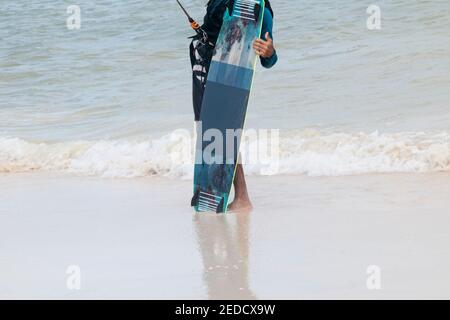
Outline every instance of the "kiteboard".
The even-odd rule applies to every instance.
[[[265,4],[264,0],[231,0],[224,14],[223,24],[214,51],[208,75],[203,99],[196,145],[196,150],[194,170],[194,194],[191,203],[196,212],[207,212],[226,213],[232,185],[234,178],[238,159],[240,142],[244,125],[253,78],[257,60],[257,56],[252,46],[255,39],[260,38]]]

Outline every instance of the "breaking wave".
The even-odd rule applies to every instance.
[[[334,176],[373,173],[416,172],[420,173],[450,171],[450,132],[431,133],[421,132],[383,133],[325,133],[315,130],[291,130],[281,132],[278,140],[271,140],[270,150],[279,150],[263,163],[250,163],[246,165],[246,172],[251,175],[304,174],[314,176]],[[0,137],[0,172],[22,172],[37,171],[62,172],[105,177],[131,177],[164,176],[174,178],[192,178],[193,140],[186,131],[163,136],[155,139],[135,140],[118,140],[74,141],[53,143],[28,141],[13,137]],[[258,145],[258,141],[249,139],[245,146],[249,149]],[[274,141],[279,141],[277,149]]]

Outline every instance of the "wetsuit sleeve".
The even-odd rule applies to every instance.
[[[265,40],[265,35],[268,31],[270,36],[273,40],[273,18],[271,13],[269,9],[265,8],[264,12],[263,23],[262,28],[261,39]],[[271,58],[264,58],[262,57],[260,58],[262,66],[266,68],[270,68],[274,66],[277,62],[278,61],[278,57],[276,51],[275,51]]]

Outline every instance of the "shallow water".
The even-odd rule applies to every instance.
[[[144,1],[77,1],[81,8],[81,30],[68,30],[66,25],[68,1],[46,1],[36,3],[5,1],[0,2],[0,149],[0,173],[35,170],[64,171],[105,176],[143,176],[157,174],[188,177],[192,168],[173,161],[172,150],[184,150],[188,144],[171,141],[167,134],[179,128],[191,128],[193,117],[191,102],[191,81],[187,48],[191,32],[175,1],[160,0]],[[367,30],[367,5],[355,0],[296,1],[274,0],[275,17],[274,35],[280,63],[271,70],[257,69],[247,120],[247,128],[280,128],[280,169],[276,173],[291,174],[334,175],[374,172],[422,172],[450,170],[450,30],[450,2],[446,0],[431,1],[377,1],[381,8],[381,30]],[[204,12],[204,0],[184,0],[192,16],[200,20]],[[249,169],[251,173],[261,174],[257,167]]]

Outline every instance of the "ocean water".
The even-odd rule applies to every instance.
[[[180,158],[192,149],[189,141],[173,139],[173,131],[181,129],[192,130],[191,79],[187,39],[192,33],[175,1],[164,0],[134,1],[76,1],[81,9],[81,29],[69,30],[66,26],[67,8],[73,1],[18,1],[0,0],[0,172],[51,171],[111,177],[137,177],[157,175],[190,178],[193,166]],[[381,10],[381,30],[369,30],[366,25],[368,3],[355,0],[272,0],[275,13],[274,38],[280,61],[272,70],[257,69],[246,122],[247,128],[279,129],[279,149],[278,170],[264,173],[258,165],[248,167],[249,174],[278,174],[339,175],[384,172],[425,172],[450,171],[450,0],[389,0],[373,1]],[[205,0],[183,0],[191,15],[200,21],[205,13]]]

